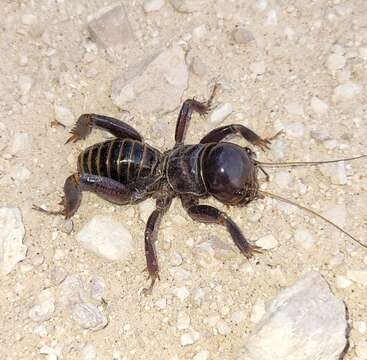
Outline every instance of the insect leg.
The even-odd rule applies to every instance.
[[[149,274],[149,278],[151,279],[151,283],[149,287],[142,290],[145,296],[151,294],[156,279],[159,279],[159,270],[157,254],[156,250],[155,245],[159,224],[162,217],[164,213],[170,205],[172,198],[167,196],[157,199],[157,203],[156,208],[149,217],[146,225],[144,242],[145,240],[145,253],[147,265],[147,269]]]
[[[183,104],[180,110],[176,125],[175,135],[175,139],[176,145],[183,143],[188,125],[190,121],[191,117],[193,111],[197,112],[201,115],[206,115],[210,111],[210,107],[215,94],[219,84],[215,84],[210,97],[206,102],[200,102],[194,99],[187,99]]]
[[[234,221],[225,213],[219,210],[214,207],[207,205],[198,205],[198,201],[192,198],[188,197],[183,197],[181,198],[183,205],[192,219],[199,222],[208,223],[213,223],[225,226],[227,230],[230,234],[236,246],[238,247],[242,254],[248,258],[251,258],[254,253],[261,253],[260,248],[255,245],[250,244],[243,235],[241,231]]]
[[[75,125],[70,132],[72,134],[70,138],[65,143],[75,142],[81,139],[85,139],[91,132],[93,128],[97,128],[108,131],[113,135],[119,138],[128,138],[136,140],[141,141],[142,139],[141,135],[132,127],[124,122],[115,118],[110,117],[102,115],[94,114],[82,114],[78,119]]]
[[[234,134],[238,134],[242,136],[246,140],[254,145],[259,146],[262,150],[269,149],[269,144],[270,146],[272,140],[284,132],[280,131],[270,138],[268,139],[263,139],[250,129],[242,125],[238,124],[233,124],[231,125],[227,125],[214,129],[207,134],[200,142],[202,144],[214,142],[219,142],[228,136]]]

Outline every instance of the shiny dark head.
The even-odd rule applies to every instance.
[[[258,185],[256,174],[256,167],[255,162],[252,157],[252,153],[244,148],[232,143],[220,142],[209,148],[203,158],[202,169],[202,174],[208,193],[224,204],[235,205],[243,205],[253,200],[256,196]]]

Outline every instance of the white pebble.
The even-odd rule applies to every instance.
[[[20,210],[18,208],[2,207],[0,209],[0,250],[0,272],[5,275],[11,272],[19,261],[21,261],[25,259],[27,248],[23,243],[23,239],[25,232],[25,230],[22,222]]]
[[[177,328],[180,330],[188,329],[190,325],[190,319],[189,315],[185,312],[182,311],[178,313],[177,320]]]
[[[51,280],[54,285],[58,285],[62,283],[65,279],[67,275],[67,272],[63,267],[57,266],[51,270]]]
[[[266,311],[265,308],[265,304],[263,300],[257,300],[255,304],[254,304],[252,308],[250,317],[250,321],[254,323],[259,323]]]
[[[187,288],[185,287],[179,287],[181,288],[176,288],[172,291],[174,295],[182,301],[185,301],[189,295],[189,292]]]
[[[82,303],[72,306],[72,315],[74,319],[82,328],[86,329],[90,329],[96,331],[104,328],[108,324],[108,320],[106,316],[98,309],[98,307],[93,304],[87,303]]]
[[[18,79],[18,87],[21,95],[24,96],[28,95],[31,89],[33,84],[33,80],[31,76],[27,75],[20,75]]]
[[[85,248],[106,259],[111,261],[122,260],[126,260],[129,255],[134,249],[134,244],[130,232],[119,222],[115,221],[112,217],[100,215],[96,215],[77,233],[76,238]]]
[[[33,14],[23,14],[21,18],[22,23],[25,25],[31,25],[36,23],[37,21],[37,17]]]
[[[202,59],[198,57],[194,57],[191,62],[190,69],[194,74],[201,78],[204,77],[207,72],[207,68],[206,64],[202,61]]]
[[[353,99],[356,96],[361,93],[362,89],[362,86],[356,83],[350,82],[337,86],[334,90],[333,97],[333,101],[336,102]]]
[[[304,249],[309,249],[313,246],[314,242],[314,239],[312,235],[308,230],[301,228],[300,228],[296,230],[294,236],[295,241],[301,245]]]
[[[35,325],[32,332],[36,335],[42,337],[46,337],[48,334],[46,326],[43,324],[38,324],[36,325]]]
[[[249,67],[252,73],[254,73],[256,75],[262,75],[264,74],[266,70],[265,63],[264,61],[261,61],[257,62],[251,63]]]
[[[202,0],[170,0],[171,4],[177,12],[189,13],[201,10],[203,9],[206,3]]]
[[[354,329],[356,329],[359,333],[364,334],[367,332],[367,325],[365,321],[354,321],[353,324]]]
[[[328,139],[324,141],[323,144],[326,149],[331,150],[335,149],[338,145],[338,144],[337,140],[333,139]]]
[[[317,96],[313,96],[311,99],[310,105],[314,112],[318,114],[318,115],[322,115],[326,113],[327,113],[328,109],[328,104],[327,104],[318,97]]]
[[[157,11],[161,9],[164,6],[165,2],[164,0],[144,0],[143,7],[144,7],[144,11],[148,13],[149,12]]]
[[[97,353],[95,345],[88,343],[90,344],[86,344],[81,351],[82,359],[85,360],[96,360],[97,358]]]
[[[337,288],[345,289],[345,288],[349,287],[352,283],[352,281],[344,276],[340,275],[336,275],[335,282]]]
[[[304,124],[299,122],[296,122],[292,123],[284,123],[283,125],[284,129],[289,136],[297,138],[303,137],[304,133]]]
[[[328,219],[340,226],[344,226],[346,219],[346,210],[345,205],[333,205],[335,206],[331,206],[327,209],[326,210],[323,215]]]
[[[180,340],[181,346],[185,346],[190,345],[194,343],[194,339],[192,335],[193,334],[187,333],[186,333],[182,335],[181,336]]]
[[[346,60],[344,56],[339,54],[330,54],[327,60],[327,66],[330,71],[333,71],[341,69],[345,66]]]
[[[13,141],[10,153],[13,155],[23,152],[30,152],[31,150],[31,138],[29,134],[28,133],[20,132],[16,132],[14,135]]]
[[[231,315],[231,319],[234,323],[238,324],[244,320],[246,316],[245,312],[240,310],[235,312]]]
[[[163,297],[159,299],[155,302],[155,304],[158,308],[162,310],[166,308],[167,304],[167,299],[164,297]]]
[[[264,249],[272,249],[278,246],[278,242],[275,237],[272,234],[268,234],[263,237],[259,239],[256,241],[256,245]]]
[[[231,329],[227,322],[223,320],[219,320],[216,325],[217,330],[220,335],[227,335],[231,333]]]
[[[29,312],[29,316],[33,321],[38,322],[46,321],[50,319],[55,310],[55,306],[53,301],[51,300],[47,300],[43,302],[32,307]]]
[[[247,44],[254,40],[254,38],[253,34],[249,31],[242,27],[238,27],[233,30],[232,35],[233,40],[238,44]]]
[[[103,278],[96,276],[92,277],[92,278],[90,282],[90,294],[91,298],[99,302],[102,302],[103,299],[106,286],[106,284]]]
[[[197,41],[201,41],[207,36],[208,32],[208,27],[205,23],[194,28],[192,34],[194,40]]]
[[[149,217],[156,207],[156,203],[154,199],[150,198],[143,201],[138,204],[139,214],[140,219],[145,223],[146,223]]]
[[[57,105],[55,105],[54,109],[55,115],[55,119],[62,124],[66,126],[70,126],[74,125],[75,121],[75,117],[73,113],[70,109],[63,106]]]
[[[267,26],[273,26],[277,25],[278,21],[278,19],[277,12],[274,10],[270,10],[267,14],[264,25]]]
[[[279,171],[275,176],[274,181],[277,185],[278,186],[283,189],[285,188],[289,188],[293,180],[293,178],[289,171]]]
[[[310,134],[313,139],[317,141],[324,141],[328,139],[329,138],[329,134],[327,130],[323,128],[319,128],[321,129],[313,130],[310,133]]]
[[[210,115],[210,119],[209,119],[212,124],[216,125],[224,121],[232,112],[233,111],[232,106],[230,103],[224,103],[220,105],[215,109],[214,109]]]
[[[351,280],[355,282],[364,286],[367,286],[367,268],[363,269],[359,269],[349,270],[347,272],[347,277]]]
[[[193,360],[207,360],[209,357],[209,351],[205,350],[202,350],[198,352],[193,358]]]
[[[304,110],[302,104],[296,102],[292,102],[285,105],[285,107],[287,111],[290,115],[300,115],[300,116],[304,115]]]

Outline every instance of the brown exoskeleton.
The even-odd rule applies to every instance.
[[[333,223],[310,210],[278,196],[259,190],[258,173],[259,168],[266,174],[262,167],[270,164],[258,162],[249,148],[223,141],[228,135],[238,134],[252,144],[258,146],[263,150],[269,147],[272,138],[264,139],[245,126],[237,124],[224,126],[214,129],[201,139],[199,144],[187,145],[183,143],[187,127],[193,112],[205,115],[209,111],[216,87],[211,96],[205,103],[190,98],[183,103],[178,117],[175,134],[175,147],[163,153],[145,143],[137,131],[122,121],[110,117],[93,114],[85,114],[80,116],[75,126],[71,131],[72,135],[67,142],[75,142],[88,136],[94,128],[99,128],[107,131],[114,135],[114,139],[90,146],[79,155],[77,172],[67,178],[64,185],[63,210],[49,213],[63,214],[67,218],[72,217],[79,208],[82,198],[82,191],[90,191],[111,202],[121,205],[137,203],[152,196],[156,199],[156,208],[148,219],[145,232],[145,253],[151,285],[145,292],[150,292],[159,274],[159,269],[155,241],[159,222],[162,216],[169,207],[174,197],[180,197],[183,206],[192,219],[201,222],[219,224],[225,226],[235,244],[243,255],[249,258],[261,250],[256,246],[248,242],[235,222],[224,212],[212,206],[199,204],[199,199],[213,196],[225,205],[243,206],[255,199],[268,195],[290,203],[311,212],[335,226]],[[312,163],[282,163],[291,166],[316,164]]]

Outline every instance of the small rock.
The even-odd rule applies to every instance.
[[[125,9],[122,4],[118,4],[103,8],[93,15],[88,17],[88,28],[92,38],[103,47],[111,54],[121,46],[126,44],[135,38]]]
[[[46,326],[42,324],[37,324],[33,329],[33,334],[34,334],[41,337],[46,337],[48,334]]]
[[[232,112],[233,111],[232,106],[230,103],[223,103],[213,110],[211,114],[209,120],[211,124],[215,125],[219,124],[225,120]]]
[[[196,288],[193,293],[193,301],[197,306],[201,306],[201,305],[203,302],[205,296],[205,292],[203,288]]]
[[[107,318],[98,308],[98,307],[93,304],[87,303],[81,303],[79,304],[75,304],[72,308],[72,315],[74,319],[82,328],[86,329],[90,329],[96,331],[102,329],[107,326],[108,322]]]
[[[324,141],[323,144],[326,149],[331,150],[335,149],[338,145],[338,142],[334,139],[328,139]]]
[[[172,292],[174,295],[182,301],[185,301],[189,295],[189,292],[187,288],[185,287],[181,287],[179,288],[175,288]]]
[[[22,23],[25,25],[32,25],[36,23],[37,21],[37,17],[33,14],[27,13],[29,14],[23,14],[21,18]]]
[[[0,209],[0,272],[5,275],[11,272],[19,261],[25,260],[27,248],[23,243],[23,241],[25,230],[22,222],[20,210],[18,208],[2,207]]]
[[[194,343],[194,339],[192,335],[193,334],[187,333],[186,333],[182,335],[181,336],[180,340],[181,346],[185,346],[190,345]]]
[[[186,312],[180,311],[177,317],[177,328],[180,330],[188,329],[190,325],[190,318]]]
[[[209,351],[205,350],[202,350],[198,352],[193,358],[193,360],[205,360],[209,359],[209,353],[210,355]]]
[[[237,27],[233,30],[232,35],[232,37],[235,42],[235,43],[245,45],[255,40],[255,39],[252,33],[244,28],[242,27]]]
[[[320,115],[326,114],[328,110],[328,105],[318,97],[317,96],[313,96],[311,99],[310,105],[314,112]]]
[[[222,335],[227,335],[231,333],[231,329],[227,322],[223,320],[219,320],[216,324],[216,328],[217,328],[219,334]]]
[[[143,6],[144,10],[146,13],[160,10],[164,5],[165,4],[165,0],[144,0]]]
[[[72,219],[63,219],[63,218],[59,220],[58,225],[58,229],[62,232],[68,234],[70,234],[73,230],[74,226],[73,221]]]
[[[367,332],[367,325],[365,321],[354,321],[353,324],[354,329],[356,329],[359,333],[364,334]]]
[[[264,24],[266,26],[274,26],[278,24],[278,16],[276,10],[270,10],[267,14]]]
[[[294,236],[295,241],[300,244],[303,248],[308,249],[309,249],[313,246],[314,242],[314,239],[312,235],[308,230],[301,228],[300,228],[296,230]]]
[[[14,136],[13,141],[10,152],[13,156],[19,153],[30,153],[31,151],[31,139],[29,134],[28,133],[20,132],[16,132]]]
[[[336,102],[344,101],[353,99],[356,96],[361,93],[362,89],[362,86],[356,83],[350,82],[337,86],[334,90],[333,97],[333,101]]]
[[[63,304],[69,306],[74,306],[74,305],[82,302],[88,298],[87,293],[79,276],[75,275],[68,275],[62,283],[59,289],[59,301]]]
[[[207,36],[208,32],[208,27],[205,23],[194,28],[192,33],[193,39],[193,40],[197,41],[201,41]]]
[[[62,124],[69,127],[74,125],[75,121],[75,117],[71,110],[65,107],[57,105],[55,105],[54,109],[55,115],[55,119]]]
[[[101,215],[96,215],[77,233],[76,238],[85,248],[106,259],[111,261],[122,260],[126,260],[129,255],[134,249],[134,244],[130,232],[119,222],[110,217]]]
[[[345,165],[344,161],[333,164],[325,164],[319,168],[322,173],[330,178],[332,184],[339,185],[343,185],[347,184],[347,177]]]
[[[265,304],[264,301],[258,299],[252,308],[252,309],[250,317],[250,321],[254,323],[259,323],[262,318],[266,312],[265,308]]]
[[[347,278],[348,278],[353,281],[364,286],[367,286],[367,268],[363,269],[359,269],[349,270],[347,272]]]
[[[345,205],[333,205],[335,206],[330,206],[323,214],[325,217],[335,223],[341,227],[344,226],[346,219],[346,210]]]
[[[299,122],[295,122],[293,123],[284,123],[283,126],[284,130],[286,131],[287,135],[297,138],[303,137],[304,135],[304,124]]]
[[[290,115],[297,115],[301,116],[304,115],[304,110],[302,104],[296,102],[292,102],[285,105],[285,107],[287,111]]]
[[[198,57],[193,57],[192,62],[191,60],[190,70],[196,75],[201,78],[205,76],[207,72],[207,67],[205,63]]]
[[[231,316],[231,321],[232,321],[236,324],[238,324],[242,322],[246,317],[246,315],[244,311],[238,311],[234,312]]]
[[[99,302],[101,302],[103,299],[104,294],[106,286],[106,284],[103,278],[96,276],[95,276],[91,279],[90,284],[90,292],[91,298]]]
[[[312,130],[310,133],[311,137],[317,141],[324,141],[328,139],[329,138],[329,134],[327,130],[322,128],[317,130]]]
[[[40,349],[40,354],[44,355],[48,355],[47,358],[47,360],[58,360],[58,354],[57,350],[53,348],[46,345],[43,345]]]
[[[21,95],[24,96],[28,95],[31,89],[33,84],[33,80],[31,76],[27,75],[20,75],[18,79],[18,88]]]
[[[95,345],[88,343],[90,344],[86,344],[81,351],[82,359],[85,360],[97,360],[97,353]]]
[[[33,321],[37,322],[41,322],[46,321],[50,319],[55,310],[55,306],[53,301],[51,300],[47,300],[43,302],[32,307],[29,312],[29,316]]]
[[[190,13],[198,11],[205,9],[205,1],[203,0],[170,0],[171,4],[174,8],[176,11],[184,13]]]
[[[340,359],[347,345],[347,330],[346,311],[344,303],[332,294],[326,282],[318,272],[309,272],[303,276],[293,285],[280,291],[277,297],[268,304],[266,314],[248,337],[238,359],[255,360],[307,360],[324,359],[335,360]],[[329,337],[332,332],[333,336]]]
[[[11,179],[17,181],[21,182],[25,181],[31,177],[31,172],[25,167],[19,164],[17,164],[9,171],[9,175]]]
[[[261,238],[256,241],[256,245],[264,249],[268,249],[266,250],[272,249],[278,246],[278,242],[272,234],[269,234]]]
[[[67,272],[63,267],[57,266],[51,270],[51,280],[54,285],[58,285],[62,283],[65,279],[67,275]]]
[[[345,288],[349,287],[352,283],[352,281],[345,277],[340,275],[336,275],[335,282],[337,288],[345,289]]]
[[[165,309],[167,305],[167,301],[166,297],[161,297],[163,298],[158,299],[155,304],[159,309]]]
[[[330,71],[333,71],[338,70],[344,68],[346,61],[345,57],[343,55],[337,54],[330,54],[327,61],[327,66]]]
[[[277,173],[274,178],[274,181],[280,188],[285,189],[289,188],[289,187],[293,181],[293,178],[289,171],[281,171]]]
[[[138,204],[139,214],[140,219],[145,223],[146,223],[149,217],[156,207],[156,202],[154,199],[150,198],[143,201]]]
[[[251,63],[249,67],[251,72],[255,74],[256,75],[262,75],[264,74],[266,70],[265,66],[265,62],[264,61],[261,61],[257,62]]]
[[[188,79],[188,71],[185,59],[185,52],[178,46],[166,50],[149,57],[113,81],[111,98],[115,105],[122,109],[126,108],[126,104],[131,103],[140,112],[144,114],[159,113],[164,113],[175,110],[181,103],[181,97],[184,91],[187,87]]]

